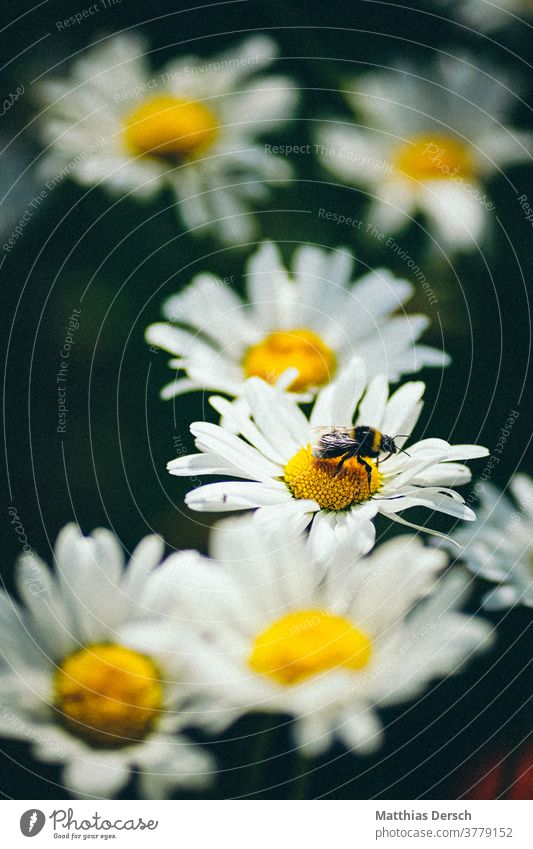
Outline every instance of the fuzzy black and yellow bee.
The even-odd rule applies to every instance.
[[[408,454],[394,442],[401,434],[394,437],[387,436],[375,428],[362,425],[348,428],[336,427],[323,427],[315,429],[316,437],[312,450],[313,456],[318,459],[331,459],[338,458],[336,474],[340,473],[345,462],[350,458],[356,458],[361,465],[366,469],[370,484],[372,468],[365,458],[373,458],[378,459],[382,453],[387,453],[386,459],[399,451]]]

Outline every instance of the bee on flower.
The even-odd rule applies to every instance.
[[[474,653],[491,645],[491,628],[481,619],[459,613],[468,580],[460,573],[439,577],[448,560],[444,552],[424,546],[417,537],[402,535],[378,547],[368,557],[359,558],[351,543],[339,546],[326,563],[315,561],[300,537],[294,537],[281,525],[271,534],[258,529],[251,517],[223,521],[212,531],[210,551],[213,560],[194,565],[175,563],[167,624],[162,626],[161,641],[171,646],[175,639],[171,616],[172,606],[188,620],[188,672],[214,701],[213,709],[227,725],[248,711],[277,712],[292,716],[295,745],[311,756],[321,754],[336,740],[363,754],[380,747],[384,736],[377,709],[418,697],[437,678],[455,674]]]
[[[533,608],[533,480],[525,474],[516,474],[509,486],[513,500],[492,485],[486,482],[479,485],[480,508],[475,530],[461,529],[457,535],[458,540],[464,547],[459,558],[465,561],[470,571],[489,581],[497,582],[497,586],[485,595],[482,605],[489,610],[503,609],[522,604]]]
[[[199,556],[191,551],[173,555],[160,565],[164,543],[155,536],[145,538],[134,550],[126,569],[121,547],[112,533],[101,528],[85,539],[75,525],[68,525],[60,532],[55,549],[55,574],[32,552],[21,557],[16,574],[17,587],[24,606],[20,606],[4,592],[0,591],[0,681],[2,696],[0,735],[29,742],[36,760],[62,765],[64,787],[75,796],[113,798],[127,783],[134,768],[139,774],[141,798],[165,798],[174,786],[201,788],[208,784],[214,769],[211,757],[181,732],[193,723],[202,724],[199,695],[184,678],[178,646],[170,654],[157,646],[157,634],[168,591],[166,568],[176,557],[182,561]],[[136,646],[142,639],[143,651]]]
[[[302,533],[310,526],[309,543],[316,556],[325,557],[347,536],[359,539],[365,551],[372,547],[375,537],[374,518],[380,513],[394,521],[411,525],[401,514],[412,507],[422,507],[463,520],[475,520],[475,515],[452,486],[470,481],[470,469],[456,461],[486,456],[488,449],[475,445],[451,445],[443,439],[429,438],[406,444],[422,410],[423,382],[406,382],[390,396],[387,380],[379,375],[368,383],[363,363],[356,358],[340,377],[319,393],[308,418],[289,395],[256,377],[246,381],[243,404],[212,396],[210,403],[222,417],[220,426],[206,422],[194,422],[191,427],[199,453],[172,459],[167,466],[170,474],[190,477],[204,474],[243,479],[239,481],[224,481],[197,487],[186,496],[186,504],[195,511],[228,511],[256,509],[256,523],[269,526],[282,525]],[[318,434],[340,427],[356,432],[360,429],[392,438],[395,448],[385,460],[377,442],[370,451],[358,442],[359,450],[344,458],[339,469],[339,451],[328,457],[315,443]],[[410,525],[430,533],[436,533],[426,526]]]
[[[253,36],[227,52],[204,61],[192,55],[173,61],[157,74],[150,73],[146,60],[147,47],[141,39],[130,34],[115,36],[90,49],[74,63],[70,77],[41,84],[44,105],[43,133],[48,146],[43,170],[52,179],[65,172],[85,187],[102,183],[112,194],[132,194],[141,201],[168,187],[174,192],[179,216],[190,231],[209,231],[228,243],[249,239],[255,228],[251,207],[269,196],[268,186],[289,179],[292,172],[286,160],[267,152],[256,138],[283,125],[294,114],[299,94],[291,79],[281,75],[257,76],[276,59],[277,45],[267,36]]]
[[[392,70],[363,74],[344,83],[345,98],[357,117],[350,122],[341,118],[323,123],[317,132],[317,149],[323,166],[345,184],[365,188],[370,202],[368,218],[385,232],[395,232],[407,227],[419,212],[423,215],[433,238],[446,250],[474,250],[487,231],[494,205],[486,195],[489,176],[517,163],[528,161],[533,150],[533,134],[506,126],[515,100],[515,80],[506,78],[486,65],[478,68],[474,58],[465,56],[441,59],[428,69],[405,65]]]
[[[175,379],[163,388],[162,397],[171,398],[192,390],[218,391],[234,397],[241,396],[246,378],[257,376],[272,384],[280,383],[302,400],[310,400],[319,389],[341,374],[355,354],[375,373],[386,373],[393,382],[426,366],[442,367],[450,362],[447,353],[417,342],[430,322],[423,314],[405,314],[404,305],[413,294],[414,288],[407,280],[399,279],[383,268],[368,272],[352,283],[353,256],[348,250],[329,250],[305,244],[295,251],[291,271],[287,270],[275,245],[265,241],[249,261],[246,272],[245,297],[241,298],[219,278],[206,273],[197,276],[185,290],[169,298],[162,308],[167,321],[150,325],[146,332],[147,342],[174,354],[170,364],[177,372]],[[295,369],[297,374],[286,381]]]

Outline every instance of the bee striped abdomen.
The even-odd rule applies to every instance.
[[[382,444],[382,436],[381,432],[376,429],[373,430],[373,435],[372,452],[376,454],[376,455],[380,453]]]

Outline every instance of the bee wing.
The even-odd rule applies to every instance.
[[[343,453],[353,448],[354,442],[353,428],[324,427],[316,427],[312,429],[313,438],[312,451],[314,457],[319,458],[339,456]]]
[[[334,426],[316,426],[311,428],[311,432],[313,441],[318,441],[323,434],[330,433],[336,430]]]
[[[327,434],[343,436],[353,439],[354,433],[354,427],[322,426],[316,426],[311,429],[312,434],[318,438],[322,435]]]
[[[324,437],[334,429],[332,427],[324,426],[316,426],[311,429],[311,435],[312,453],[314,457],[319,458],[322,456]]]

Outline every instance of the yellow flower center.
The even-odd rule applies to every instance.
[[[370,468],[370,472],[357,458],[348,458],[339,472],[338,470],[339,458],[318,459],[313,456],[311,446],[308,445],[297,452],[284,467],[284,479],[294,498],[301,499],[311,499],[317,502],[322,509],[337,511],[368,500],[380,487],[381,479],[377,464],[371,458],[363,458]]]
[[[169,95],[156,95],[133,109],[126,117],[124,124],[124,138],[127,148],[135,155],[143,154],[158,157],[168,158],[179,161],[187,157],[202,152],[215,141],[219,129],[215,115],[202,103],[179,99]]]
[[[86,647],[67,657],[58,668],[55,679],[55,705],[61,713],[64,725],[75,735],[94,745],[109,748],[124,746],[145,738],[153,726],[163,703],[163,690],[158,671],[154,663],[146,656],[117,644],[94,644]]]
[[[289,388],[295,392],[328,383],[336,368],[335,354],[314,331],[303,328],[296,329],[275,331],[269,334],[260,342],[250,347],[246,353],[243,362],[243,367],[247,377],[258,376],[270,383],[275,383],[283,372],[292,367],[298,369],[299,374]]]
[[[468,179],[473,177],[475,168],[473,159],[470,151],[466,145],[457,139],[444,135],[429,135],[421,134],[413,137],[399,147],[394,158],[394,163],[397,169],[406,176],[418,181],[438,179],[456,179],[460,177]]]
[[[340,668],[354,671],[362,669],[369,663],[372,652],[372,644],[369,637],[345,618],[317,609],[308,609],[287,614],[275,622],[256,637],[248,663],[255,672],[272,677],[277,683],[288,686],[327,671]]]

